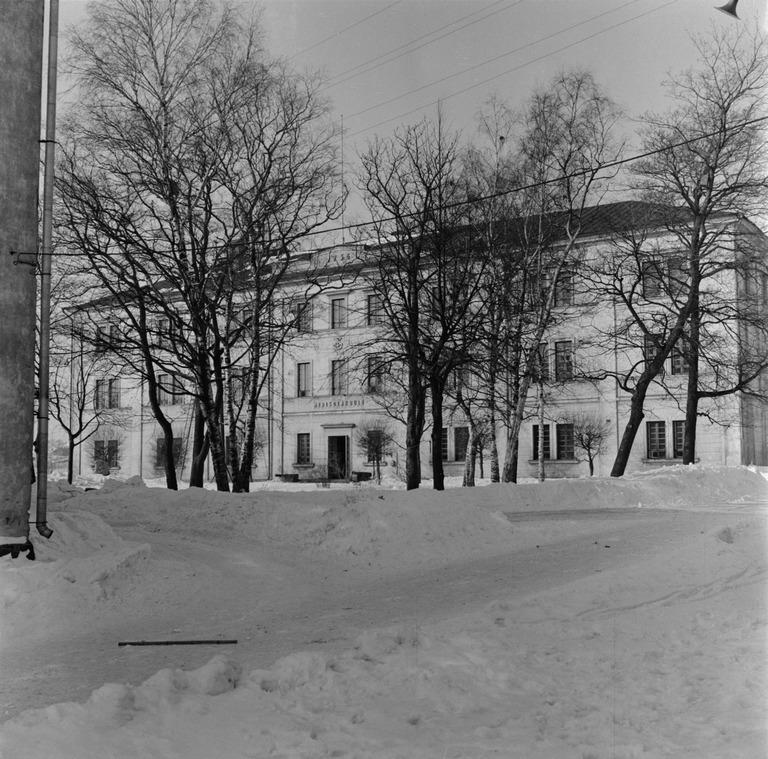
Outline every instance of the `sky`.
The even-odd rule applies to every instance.
[[[768,756],[766,540],[766,481],[747,467],[673,466],[617,478],[586,478],[464,488],[407,492],[394,472],[386,470],[383,487],[301,484],[255,485],[250,495],[146,487],[140,479],[84,478],[89,493],[60,481],[49,483],[51,540],[35,540],[38,560],[0,558],[0,755],[5,759],[353,759],[739,759]],[[145,640],[173,645],[134,645]]]
[[[450,126],[469,140],[476,136],[475,115],[491,94],[519,106],[535,87],[544,86],[558,71],[586,67],[627,114],[626,134],[634,132],[631,120],[646,111],[666,108],[662,83],[668,74],[696,64],[690,34],[707,34],[711,28],[735,23],[767,25],[767,0],[740,0],[737,9],[740,22],[716,10],[719,0],[437,0],[265,0],[251,5],[261,8],[266,44],[272,55],[287,57],[296,68],[322,72],[327,81],[323,91],[331,99],[334,117],[344,123],[344,166],[352,168],[370,138],[390,136],[396,127],[435,116],[439,101]],[[60,27],[64,37],[68,25],[82,18],[86,4],[81,0],[60,0]]]

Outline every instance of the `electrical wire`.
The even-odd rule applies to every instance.
[[[443,209],[448,210],[498,198],[520,192],[561,182],[565,179],[572,179],[614,168],[642,159],[668,152],[705,139],[722,134],[721,128],[710,132],[693,137],[638,154],[608,162],[597,166],[591,166],[573,173],[547,180],[535,182],[482,196],[445,205]],[[305,237],[330,234],[337,232],[363,228],[395,221],[399,218],[408,218],[419,214],[405,214],[401,217],[387,217],[374,221],[362,222],[310,231]],[[768,114],[730,126],[729,131],[740,130],[768,120]],[[57,257],[84,257],[85,253],[56,253]],[[226,246],[214,246],[218,248]]]
[[[380,126],[396,121],[429,107],[434,107],[440,103],[467,92],[501,77],[506,76],[530,65],[574,47],[601,35],[663,9],[667,8],[680,0],[668,0],[661,5],[589,35],[581,39],[518,65],[512,68],[440,98],[430,103],[420,105],[410,110],[351,133],[348,137],[355,137],[375,129]]]
[[[350,119],[389,104],[398,100],[482,67],[561,35],[579,27],[641,1],[642,0],[630,0],[622,5],[616,7],[561,30],[527,43],[519,47],[496,56],[492,58],[456,72],[392,98],[386,101],[381,102],[355,113],[349,114]]]
[[[366,22],[378,15],[403,2],[403,0],[396,0],[383,8],[355,22],[324,39],[297,53],[289,58],[292,60],[314,49],[339,36],[353,28]]]
[[[490,9],[507,0],[498,0],[485,8],[462,17],[440,27],[365,62],[353,67],[330,78],[326,90],[334,87],[396,60],[404,56],[415,52],[484,20],[516,6],[528,0],[517,0],[513,3],[483,16],[459,27],[453,28],[457,24]],[[450,27],[451,31],[406,51],[416,43],[426,39]],[[402,50],[403,52],[355,74],[351,73]]]

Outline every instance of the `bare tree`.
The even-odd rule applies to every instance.
[[[367,460],[371,463],[375,480],[379,483],[381,482],[381,470],[382,462],[390,455],[394,440],[394,435],[391,424],[386,417],[378,416],[370,416],[363,420],[357,427],[355,431],[355,439],[358,446],[366,452]]]
[[[631,394],[631,410],[611,474],[619,477],[624,471],[643,416],[643,404],[650,384],[659,377],[666,359],[676,350],[681,350],[688,368],[683,459],[688,464],[695,459],[696,430],[700,399],[744,390],[765,368],[757,357],[737,363],[738,368],[729,381],[711,384],[702,376],[701,367],[712,355],[723,328],[711,324],[730,325],[738,332],[740,322],[757,324],[755,309],[745,310],[738,288],[724,282],[728,277],[746,280],[755,275],[755,265],[759,268],[760,246],[739,244],[749,240],[748,225],[737,220],[764,206],[768,181],[764,168],[766,157],[765,118],[768,87],[768,57],[763,33],[742,27],[735,29],[713,28],[711,35],[694,39],[699,55],[699,66],[685,71],[666,84],[675,104],[668,112],[644,116],[643,149],[653,154],[636,164],[636,186],[644,198],[656,205],[648,231],[639,231],[626,249],[635,266],[636,275],[625,287],[613,276],[614,290],[637,331],[653,348],[622,385]],[[665,231],[680,253],[653,256],[644,238],[658,238],[659,228]],[[649,267],[658,269],[648,297],[641,284],[654,274]]]
[[[608,175],[602,167],[618,158],[622,149],[611,136],[621,113],[587,71],[572,71],[558,75],[547,88],[534,93],[525,106],[515,164],[515,175],[522,187],[515,195],[516,218],[506,223],[506,244],[498,247],[499,255],[495,261],[499,283],[503,282],[500,329],[505,349],[499,353],[504,363],[499,379],[506,386],[500,396],[505,406],[506,452],[501,477],[503,481],[516,481],[520,430],[525,416],[531,384],[535,381],[542,341],[555,316],[554,307],[564,277],[580,263],[577,243],[594,207],[602,197]]]
[[[112,0],[90,7],[87,27],[73,36],[73,69],[84,97],[68,117],[60,183],[64,211],[60,228],[71,249],[82,251],[135,330],[152,330],[152,320],[163,319],[184,328],[170,348],[177,372],[189,380],[206,434],[196,425],[195,462],[209,445],[218,489],[230,489],[224,431],[228,424],[235,490],[247,489],[253,456],[259,399],[274,354],[290,326],[274,319],[276,289],[301,238],[340,211],[333,128],[327,121],[327,105],[318,97],[318,81],[295,74],[267,57],[259,43],[258,24],[227,5],[216,6],[206,0]],[[226,404],[227,386],[236,367],[245,370],[245,413],[237,418]],[[141,346],[147,378],[158,355],[147,340]],[[236,315],[241,305],[249,307],[248,336]]]
[[[594,463],[596,459],[603,451],[605,445],[609,438],[611,430],[611,422],[600,417],[596,413],[582,412],[574,412],[560,415],[559,423],[572,425],[573,431],[573,438],[575,447],[583,451],[587,458],[590,476],[594,476]]]
[[[367,280],[371,290],[379,297],[390,337],[381,348],[395,362],[401,362],[405,368],[407,408],[406,421],[406,488],[417,488],[420,481],[420,443],[425,428],[426,402],[430,399],[432,422],[432,461],[434,489],[444,489],[444,477],[440,453],[445,385],[453,371],[468,361],[471,335],[480,319],[476,300],[483,280],[484,260],[473,256],[470,239],[461,224],[465,194],[460,178],[460,154],[457,134],[447,134],[440,111],[435,123],[427,121],[396,131],[391,140],[376,139],[361,158],[360,183],[378,235],[377,258]]]

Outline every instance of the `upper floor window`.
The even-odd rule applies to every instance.
[[[337,297],[330,300],[330,308],[331,312],[330,317],[330,323],[331,329],[342,329],[347,327],[347,301],[345,297]]]
[[[562,268],[555,284],[554,295],[554,303],[555,307],[570,306],[574,304],[574,272],[572,268]]]
[[[348,377],[347,364],[346,360],[333,360],[331,363],[331,394],[335,396],[340,395],[346,395],[348,391]]]
[[[663,267],[661,261],[654,259],[646,260],[641,263],[641,274],[643,293],[644,297],[649,298],[654,298],[659,296],[663,290]]]
[[[296,370],[296,393],[297,397],[306,397],[311,395],[311,364],[307,362],[297,363]]]
[[[295,322],[294,322],[297,332],[302,333],[312,332],[313,326],[313,314],[312,303],[308,301],[300,301],[295,304]]]
[[[113,324],[103,325],[98,326],[96,333],[95,349],[97,353],[103,353],[109,350],[114,350],[119,342],[120,334],[117,325]]]
[[[669,291],[672,297],[677,297],[683,293],[687,287],[689,275],[688,263],[685,258],[678,256],[672,256],[667,261],[667,275]]]
[[[561,381],[573,379],[573,346],[572,341],[560,341],[555,343],[555,377],[556,381]]]
[[[184,391],[182,384],[175,376],[168,374],[159,374],[157,380],[157,396],[159,405],[164,406],[177,404],[181,402],[181,398]]]
[[[643,352],[644,360],[649,363],[653,361],[658,356],[661,351],[661,342],[663,339],[663,335],[659,334],[646,334],[644,337]]]
[[[682,335],[671,351],[671,374],[687,374],[689,367],[687,356],[689,351],[690,345],[688,339]]]
[[[383,298],[378,294],[369,294],[367,297],[367,312],[366,317],[367,325],[370,326],[383,323],[384,317]]]
[[[441,457],[443,461],[448,461],[448,443],[449,439],[448,434],[448,429],[444,427],[441,430]]]
[[[381,355],[375,354],[367,358],[367,367],[366,388],[368,392],[376,392],[381,390],[384,380],[384,371],[385,365]]]
[[[111,379],[98,379],[95,381],[94,408],[97,410],[119,408],[121,399],[120,382],[120,378],[113,378]]]
[[[535,365],[532,369],[532,376],[538,381],[546,382],[550,380],[549,361],[549,350],[546,341],[539,344],[535,358]]]

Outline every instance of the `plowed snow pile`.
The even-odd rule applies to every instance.
[[[164,492],[139,483],[110,483],[104,490],[77,494],[53,504],[50,515],[56,538],[40,547],[41,562],[5,561],[0,567],[5,628],[15,635],[42,618],[44,605],[51,603],[84,626],[114,590],[140,570],[143,583],[162,582],[147,546],[124,544],[104,522],[143,525],[147,531],[181,529],[199,538],[238,534],[257,544],[291,547],[351,572],[395,573],[506,553],[583,528],[562,513],[588,509],[594,521],[616,509],[681,509],[708,514],[707,526],[671,540],[661,533],[652,555],[625,565],[619,561],[578,580],[564,577],[560,586],[490,604],[483,611],[431,625],[369,630],[341,654],[297,651],[262,670],[230,656],[217,656],[198,670],[163,669],[141,685],[109,684],[97,689],[86,703],[63,703],[25,712],[0,727],[2,759],[143,759],[280,758],[417,759],[553,759],[635,759],[644,758],[747,759],[768,756],[766,644],[768,640],[768,597],[766,593],[766,481],[745,468],[711,470],[679,467],[641,476],[408,493],[370,488],[294,493],[264,491],[238,496],[201,491]],[[528,524],[527,512],[548,512],[550,519]]]

